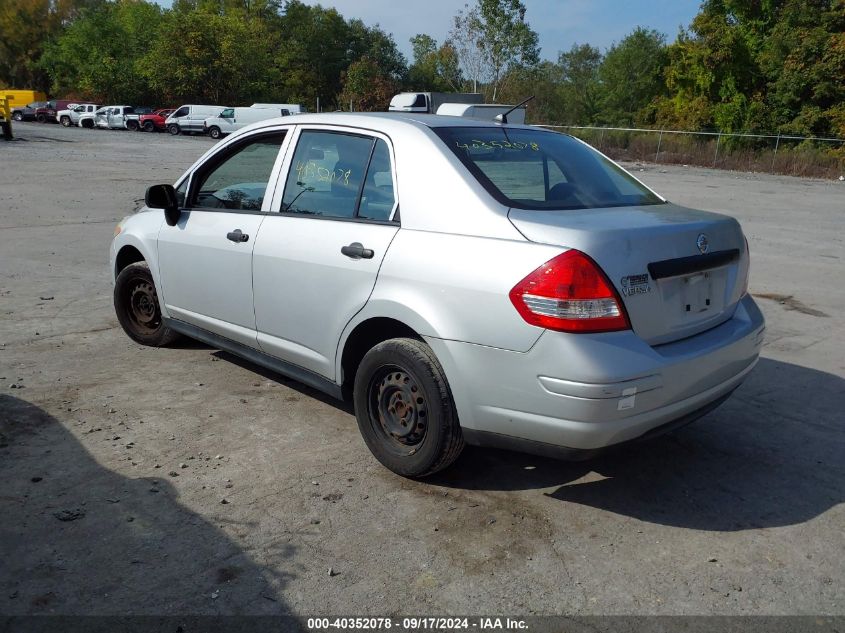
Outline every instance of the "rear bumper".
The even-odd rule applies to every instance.
[[[641,441],[645,441],[680,428],[689,424],[717,408],[731,395],[732,391],[712,402],[675,420],[670,421],[652,429],[639,437],[602,448],[590,449],[578,449],[539,442],[490,432],[467,429],[463,429],[464,439],[468,444],[514,451],[570,461],[581,461],[591,459],[615,449],[624,447]]]
[[[757,362],[765,328],[763,316],[749,295],[739,303],[732,318],[718,327],[687,339],[651,348],[631,331],[591,335],[545,332],[529,352],[520,353],[454,341],[428,340],[444,367],[468,442],[488,445],[520,440],[578,451],[590,451],[633,440],[663,426],[691,420],[707,412],[738,387]]]

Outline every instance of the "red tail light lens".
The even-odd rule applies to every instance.
[[[530,324],[547,329],[568,332],[604,332],[631,329],[620,297],[596,263],[582,252],[572,249],[545,263],[519,282],[509,293],[511,301],[524,320]]]

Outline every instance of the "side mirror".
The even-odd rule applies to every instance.
[[[169,226],[175,226],[180,218],[181,214],[175,189],[172,185],[164,184],[150,186],[147,190],[145,197],[145,203],[148,208],[160,208],[164,210],[165,217],[166,221]]]

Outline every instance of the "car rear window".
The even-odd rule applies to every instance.
[[[434,130],[486,189],[500,202],[515,208],[540,210],[583,209],[660,204],[665,202],[623,170],[591,148],[570,136],[550,131],[501,127],[443,127]]]

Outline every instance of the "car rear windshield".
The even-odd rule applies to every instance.
[[[569,135],[549,131],[500,127],[443,127],[434,130],[491,194],[502,203],[515,208],[541,210],[582,209],[659,204],[665,202],[623,170],[594,150]]]

